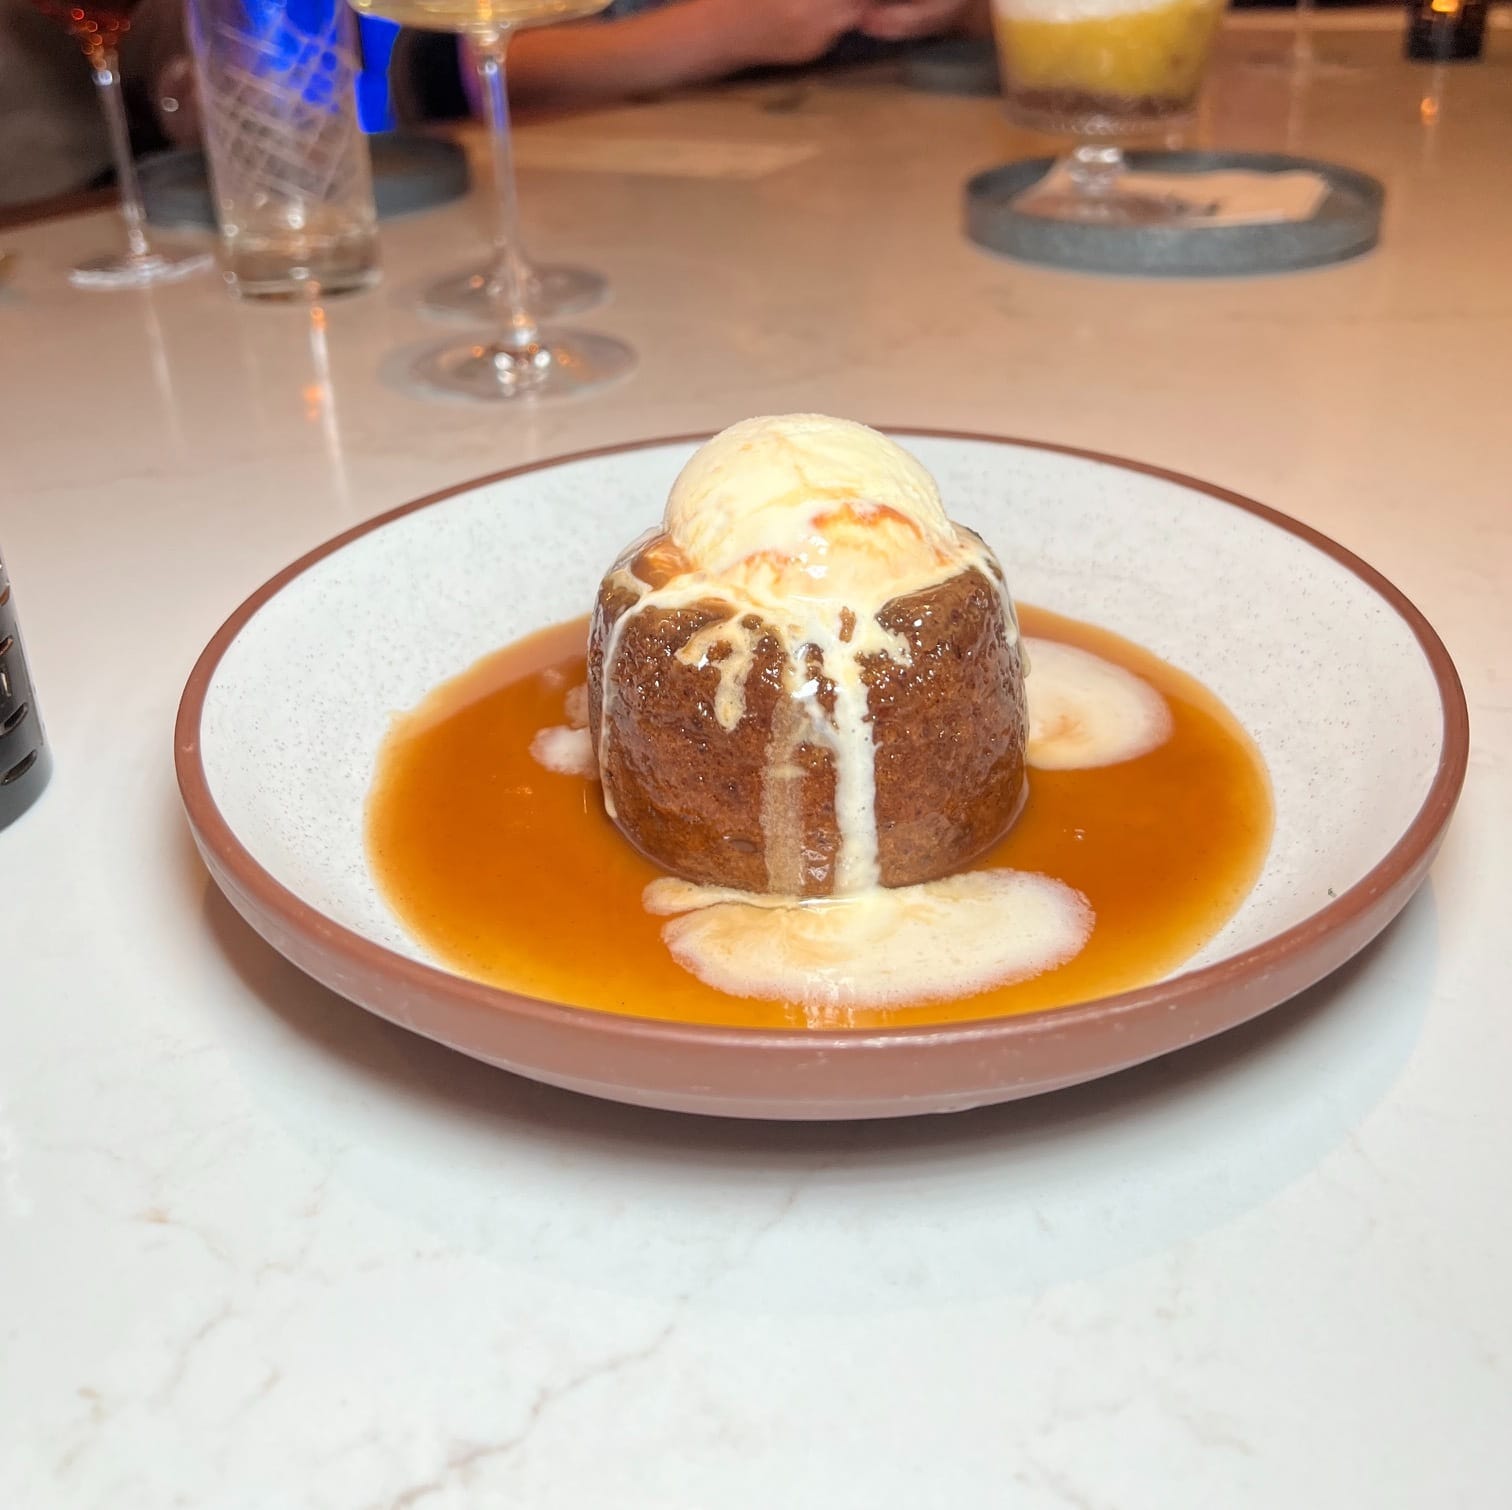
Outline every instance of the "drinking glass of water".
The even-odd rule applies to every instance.
[[[357,119],[354,83],[358,67],[354,18],[342,0],[189,0],[189,25],[199,81],[200,108],[221,241],[223,273],[235,293],[262,298],[320,297],[367,287],[377,281],[376,224],[368,149]]]

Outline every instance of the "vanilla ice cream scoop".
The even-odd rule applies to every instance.
[[[713,437],[687,462],[670,492],[663,529],[697,573],[748,592],[758,602],[779,597],[841,602],[851,606],[877,607],[916,575],[934,575],[961,555],[961,544],[928,471],[896,442],[860,423],[813,414],[748,418]]]

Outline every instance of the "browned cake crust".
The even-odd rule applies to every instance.
[[[768,760],[799,718],[782,686],[783,650],[775,634],[761,634],[746,683],[743,718],[726,731],[714,716],[717,669],[682,664],[675,654],[697,631],[730,615],[718,601],[677,610],[648,607],[631,618],[619,640],[607,709],[604,703],[604,654],[612,628],[634,601],[628,592],[605,583],[593,614],[589,658],[590,728],[615,821],[625,836],[660,867],[697,883],[813,896],[831,893],[839,847],[833,758],[829,749],[799,741],[785,765]],[[873,655],[861,662],[873,727],[879,869],[884,886],[912,885],[956,871],[998,839],[1015,818],[1023,798],[1027,724],[1020,645],[1007,643],[1002,596],[980,571],[970,567],[933,588],[891,601],[878,620],[912,646],[910,665]],[[821,704],[832,710],[833,690],[813,655]]]

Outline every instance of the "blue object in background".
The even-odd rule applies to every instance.
[[[307,103],[337,109],[332,84],[338,72],[334,53],[312,54],[312,45],[332,35],[333,14],[345,8],[345,0],[244,0],[247,35],[255,45],[257,72],[298,74],[302,79],[301,96]],[[356,79],[356,99],[359,124],[366,134],[392,129],[394,122],[388,79],[391,56],[400,28],[390,20],[359,15],[357,21],[359,44],[359,67]]]
[[[394,129],[394,115],[388,80],[391,55],[400,29],[395,22],[361,14],[358,18],[361,65],[356,81],[357,110],[360,127],[366,134]]]

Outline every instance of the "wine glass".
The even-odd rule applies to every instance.
[[[539,326],[531,295],[531,271],[521,251],[505,68],[508,44],[519,28],[584,17],[604,9],[609,0],[351,0],[354,8],[408,25],[457,33],[466,37],[477,72],[491,147],[495,197],[495,236],[498,264],[487,281],[487,296],[501,328],[493,339],[438,345],[418,356],[412,370],[421,381],[438,390],[489,401],[572,395],[628,374],[636,360],[630,347],[612,337],[571,329]]]
[[[139,287],[178,280],[209,267],[213,259],[208,252],[169,252],[150,246],[145,229],[146,217],[131,147],[118,64],[118,46],[131,21],[126,10],[91,0],[33,0],[39,10],[65,27],[81,48],[90,67],[106,119],[126,239],[126,251],[92,258],[71,268],[68,280],[77,287],[113,289]]]
[[[1050,218],[1115,225],[1145,225],[1181,221],[1192,207],[1174,195],[1139,194],[1121,186],[1126,163],[1118,140],[1163,133],[1192,119],[1225,0],[1107,0],[1069,8],[1060,0],[992,0],[1008,112],[1015,122],[1034,130],[1079,138],[1064,167],[1024,194],[1023,211]]]

